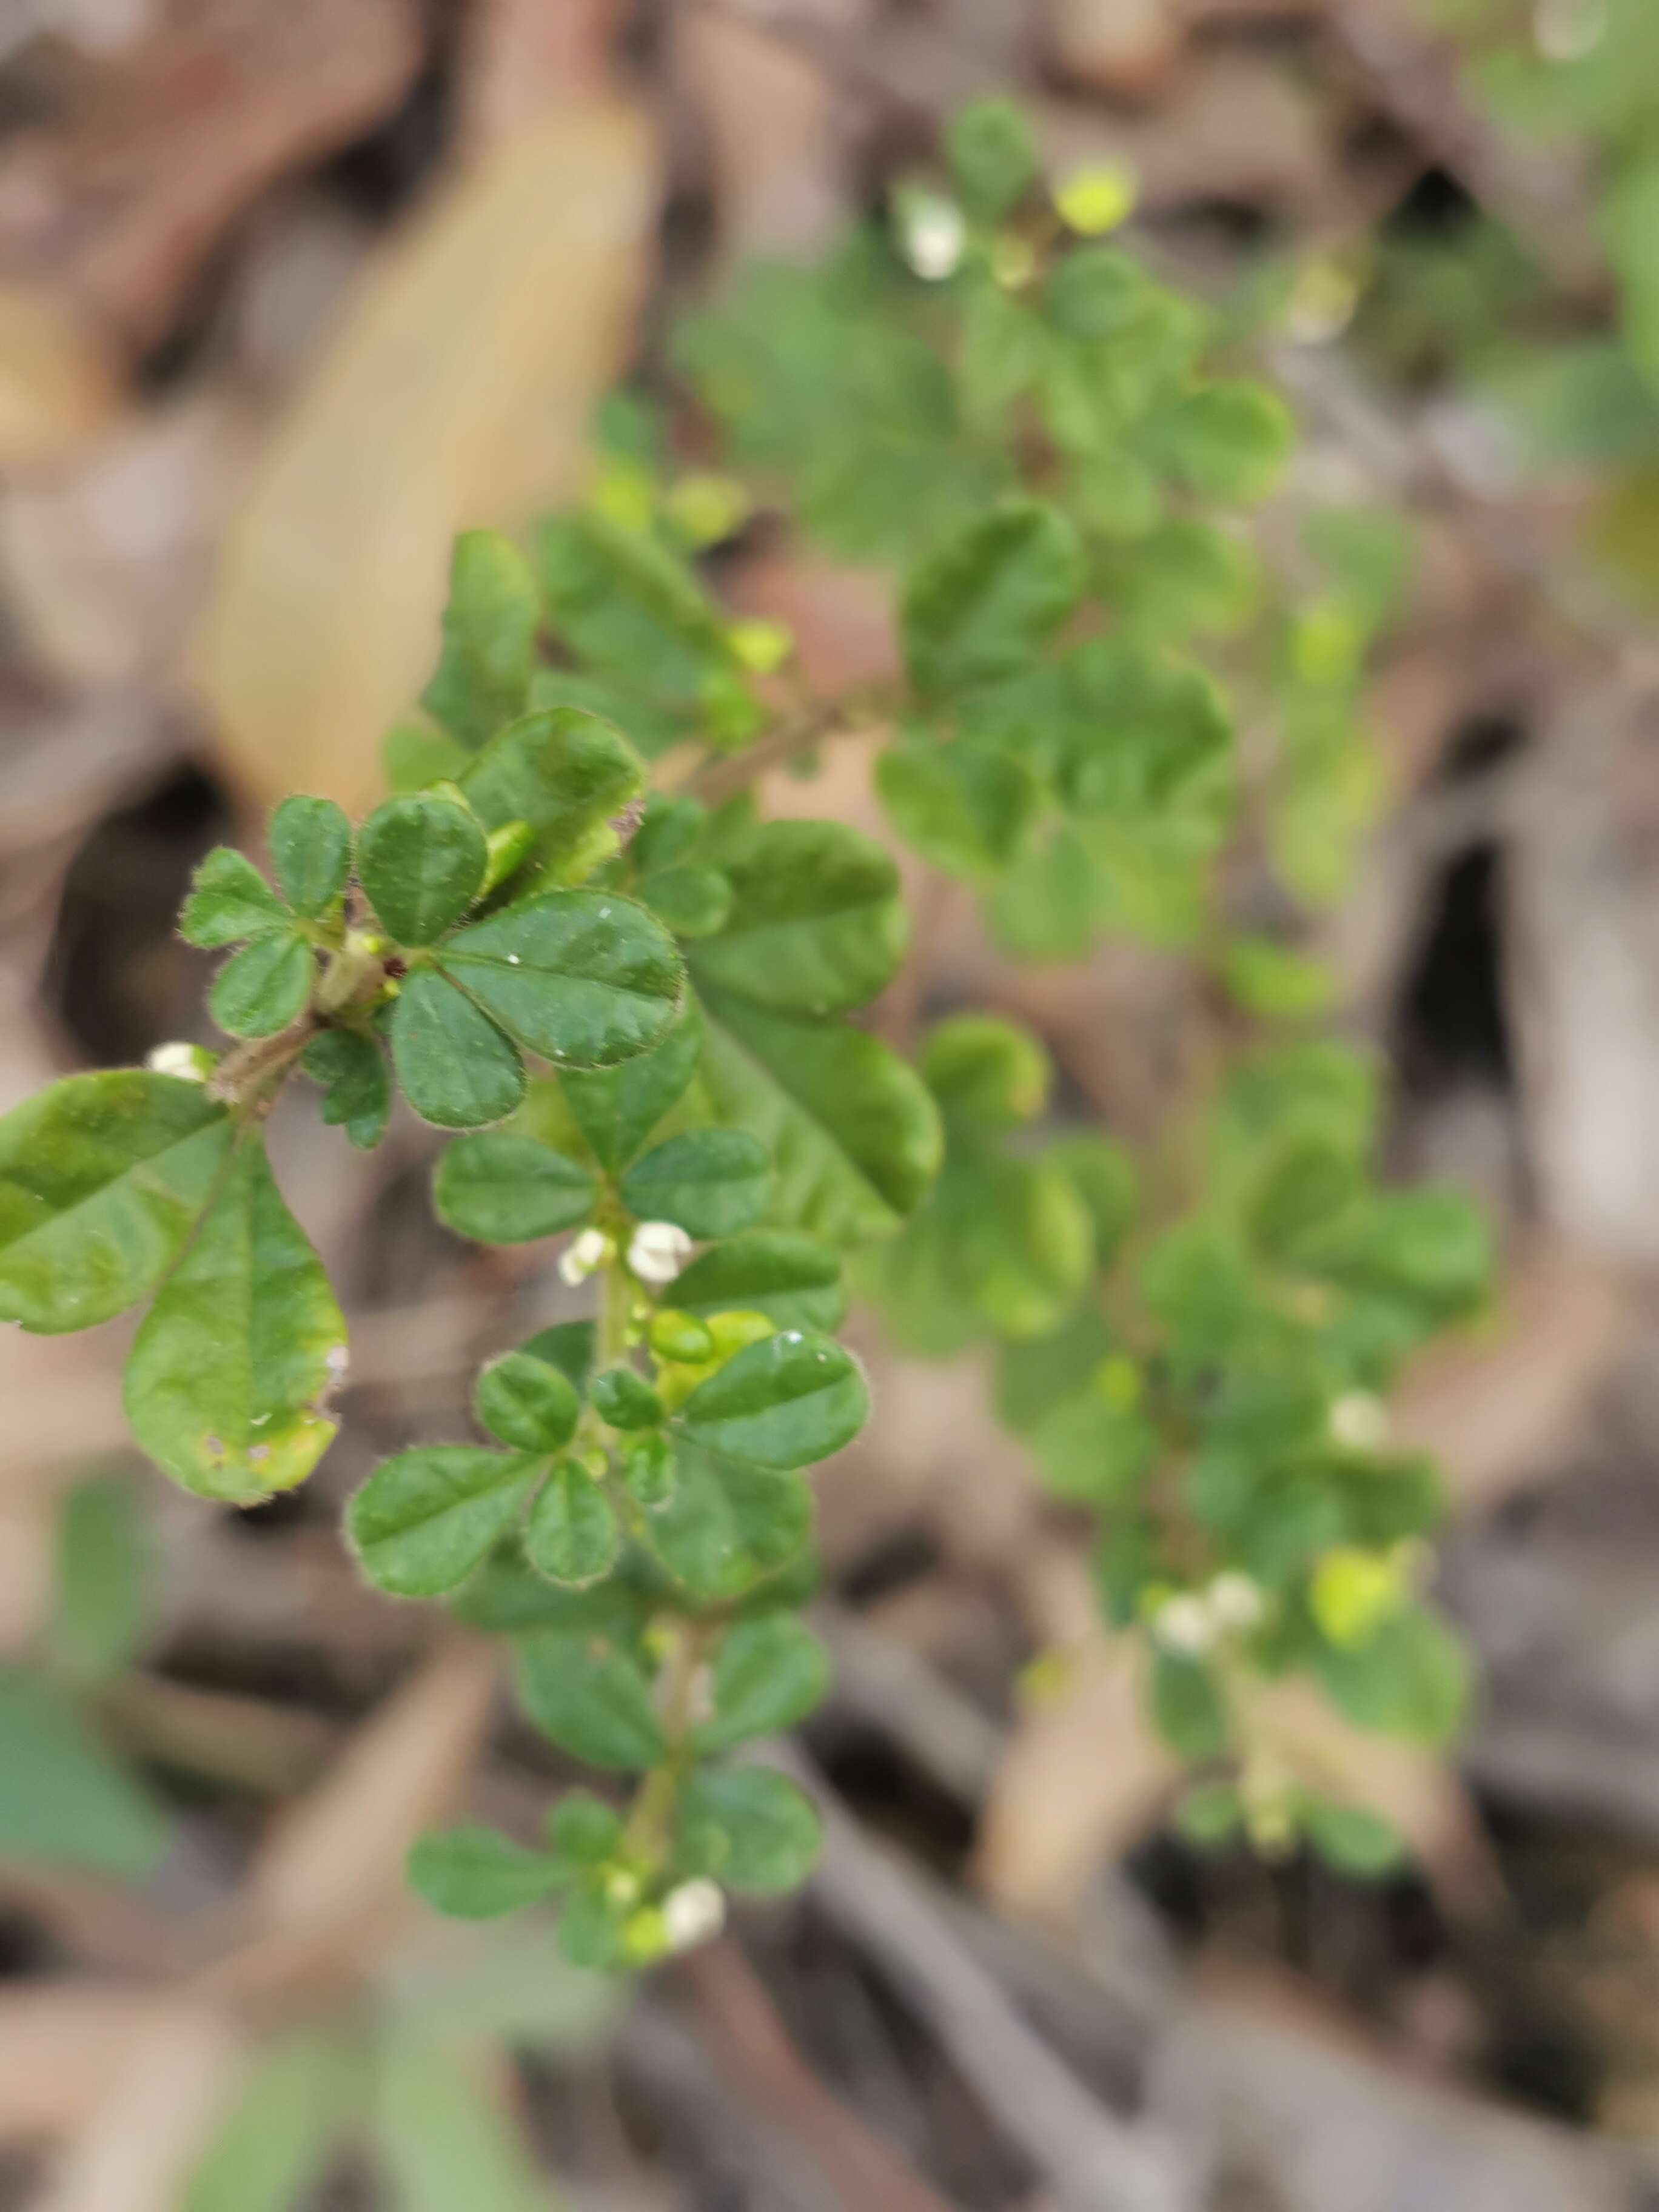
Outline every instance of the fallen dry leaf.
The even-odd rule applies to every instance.
[[[87,450],[119,416],[121,404],[118,380],[109,356],[67,303],[33,287],[0,282],[0,470],[10,474],[63,461]]]
[[[1179,0],[1049,0],[1047,27],[1056,59],[1068,75],[1109,94],[1134,96],[1155,94],[1166,84],[1184,44],[1184,27]]]
[[[1180,1780],[1182,1765],[1155,1735],[1146,1717],[1142,1656],[1138,1638],[1102,1636],[1067,1655],[1067,1674],[1059,1691],[1030,1704],[1023,1713],[983,1805],[974,1869],[975,1885],[1000,1908],[1035,1918],[1063,1919],[1076,1905],[1103,1862],[1116,1857],[1146,1829]]]
[[[244,2047],[240,2033],[227,2016],[210,2006],[179,2002],[157,2013],[142,2031],[66,2152],[34,2212],[177,2212],[184,2179],[218,2110]]]
[[[605,102],[561,112],[499,148],[442,192],[370,268],[317,374],[275,437],[227,544],[205,626],[202,668],[225,763],[254,799],[272,799],[299,786],[359,808],[377,795],[382,733],[411,702],[434,662],[451,537],[464,526],[518,526],[576,486],[591,410],[623,359],[647,265],[658,191],[652,134],[635,109]]]
[[[174,2001],[133,1990],[65,1983],[13,1984],[0,2002],[0,2143],[64,2136],[77,2127],[118,2080],[137,2051],[169,2019]]]

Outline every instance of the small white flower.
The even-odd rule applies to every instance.
[[[966,226],[961,210],[949,198],[921,189],[904,192],[897,208],[903,256],[915,274],[927,282],[940,282],[953,274],[960,264],[966,245]]]
[[[1153,1634],[1168,1649],[1196,1656],[1207,1653],[1218,1641],[1218,1625],[1206,1600],[1195,1595],[1185,1594],[1169,1598],[1155,1614],[1152,1623]]]
[[[678,1275],[690,1256],[694,1243],[689,1235],[677,1224],[661,1220],[641,1223],[635,1230],[627,1253],[629,1267],[643,1281],[659,1284],[669,1283]]]
[[[193,1082],[204,1082],[213,1068],[213,1056],[201,1047],[185,1042],[175,1041],[162,1043],[153,1048],[147,1057],[146,1066],[153,1072]]]
[[[1206,1592],[1205,1601],[1212,1620],[1223,1630],[1247,1631],[1259,1626],[1265,1613],[1265,1601],[1260,1587],[1249,1576],[1237,1571],[1228,1571],[1215,1577]]]
[[[725,1923],[726,1899],[718,1884],[704,1877],[681,1883],[664,1899],[661,1910],[669,1949],[675,1953],[686,1951],[716,1936]]]
[[[1376,1395],[1363,1391],[1351,1391],[1336,1399],[1329,1409],[1328,1424],[1334,1439],[1352,1449],[1366,1450],[1381,1449],[1387,1443],[1391,1431],[1387,1407]]]
[[[577,1286],[612,1257],[613,1248],[609,1238],[597,1229],[590,1228],[581,1232],[561,1256],[558,1265],[561,1276],[567,1284]]]

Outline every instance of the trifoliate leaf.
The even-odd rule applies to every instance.
[[[532,898],[456,933],[440,949],[439,963],[512,1037],[545,1059],[580,1067],[609,1065],[653,1048],[666,1033],[680,1002],[684,975],[671,938],[642,907],[614,893],[573,890]]]

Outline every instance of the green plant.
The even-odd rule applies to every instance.
[[[866,1413],[864,1379],[837,1340],[847,1261],[901,1342],[928,1353],[998,1344],[1000,1408],[1057,1495],[1094,1512],[1104,1608],[1146,1633],[1158,1725],[1195,1762],[1224,1761],[1255,1682],[1303,1668],[1364,1725],[1438,1738],[1456,1721],[1462,1662],[1412,1584],[1437,1500],[1431,1469],[1386,1449],[1378,1393],[1408,1350],[1478,1303],[1486,1267],[1480,1224],[1449,1194],[1386,1193],[1373,1180],[1376,1085],[1364,1056],[1313,1034],[1328,985],[1284,936],[1287,888],[1332,890],[1370,792],[1356,713],[1365,645],[1387,617],[1398,548],[1373,517],[1313,516],[1298,576],[1267,578],[1229,511],[1270,488],[1291,433],[1272,392],[1216,368],[1212,321],[1101,236],[1126,210],[1121,179],[1086,174],[1046,191],[1018,113],[988,101],[957,119],[948,146],[952,191],[920,183],[823,272],[762,272],[683,333],[681,362],[728,441],[732,475],[677,473],[649,407],[614,403],[593,499],[544,526],[534,560],[489,532],[461,538],[427,711],[387,741],[391,797],[355,827],[325,799],[287,799],[268,827],[273,884],[235,851],[208,855],[180,918],[190,942],[229,951],[208,998],[230,1050],[166,1046],[147,1068],[70,1076],[0,1121],[0,1311],[36,1331],[84,1328],[150,1297],[126,1367],[126,1409],[144,1450],[186,1489],[242,1505],[303,1480],[332,1437],[346,1332],[323,1270],[271,1178],[262,1129],[278,1091],[305,1077],[352,1145],[380,1140],[394,1091],[449,1138],[433,1180],[439,1218],[485,1243],[568,1237],[561,1272],[598,1290],[593,1318],[545,1329],[483,1368],[474,1403],[487,1443],[415,1447],[385,1462],[351,1500],[346,1534],[369,1582],[511,1638],[526,1714],[568,1753],[638,1780],[625,1803],[570,1793],[537,1849],[477,1827],[425,1838],[412,1877],[441,1908],[480,1917],[558,1892],[565,1950],[583,1965],[641,1964],[719,1924],[721,1889],[785,1890],[811,1865],[817,1818],[791,1782],[729,1754],[811,1710],[828,1669],[797,1610],[814,1583],[805,1469],[849,1442]],[[1015,953],[1053,959],[1123,932],[1184,951],[1206,1042],[1158,1156],[1139,1162],[1101,1133],[1036,1136],[1049,1074],[1038,1042],[990,1014],[958,1013],[930,1030],[915,1067],[851,1018],[890,981],[907,945],[896,866],[881,846],[834,822],[758,818],[754,771],[857,726],[888,732],[875,779],[894,832],[927,864],[981,887],[990,929]],[[726,614],[692,560],[782,495],[833,549],[896,566],[902,674],[827,704],[800,692],[786,632]],[[1244,1816],[1264,1844],[1302,1832],[1355,1868],[1382,1863],[1389,1842],[1300,1776],[1267,1775],[1250,1759],[1194,1801],[1206,1833]],[[1243,773],[1227,694],[1192,641],[1221,641],[1281,735],[1266,767]]]

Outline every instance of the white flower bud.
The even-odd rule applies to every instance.
[[[1328,1412],[1328,1426],[1335,1441],[1354,1450],[1380,1449],[1388,1442],[1390,1432],[1389,1417],[1384,1403],[1374,1394],[1364,1391],[1349,1391],[1335,1400]]]
[[[901,247],[904,257],[914,273],[925,281],[938,282],[951,276],[960,264],[966,245],[966,226],[961,210],[950,199],[923,189],[910,189],[900,195],[897,208]]]
[[[1259,1626],[1265,1613],[1265,1600],[1260,1586],[1249,1576],[1235,1570],[1222,1573],[1211,1583],[1206,1594],[1206,1602],[1212,1620],[1223,1630],[1247,1631]]]
[[[558,1265],[561,1276],[568,1285],[578,1285],[605,1264],[612,1256],[614,1249],[610,1239],[597,1229],[590,1228],[581,1232],[561,1256]]]
[[[1189,1593],[1171,1597],[1158,1610],[1152,1621],[1153,1635],[1168,1649],[1197,1657],[1214,1648],[1219,1628],[1205,1598]]]
[[[627,1253],[629,1267],[643,1281],[658,1284],[671,1282],[677,1276],[690,1257],[694,1241],[677,1224],[663,1221],[642,1222],[635,1231]]]
[[[681,1883],[663,1899],[661,1911],[669,1948],[674,1954],[689,1950],[718,1935],[726,1922],[726,1900],[718,1884],[703,1877]]]
[[[205,1082],[214,1066],[214,1056],[203,1048],[185,1042],[174,1041],[165,1042],[154,1048],[147,1057],[146,1065],[153,1072],[193,1082]]]

